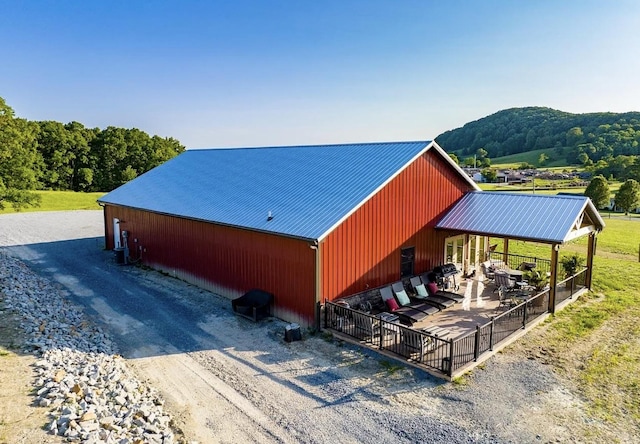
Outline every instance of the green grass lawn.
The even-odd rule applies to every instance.
[[[531,345],[545,349],[558,372],[575,382],[581,393],[588,402],[590,412],[603,420],[628,430],[640,430],[640,306],[640,216],[605,218],[606,228],[598,236],[596,255],[594,260],[593,291],[554,315],[547,323],[545,333]],[[550,255],[550,246],[520,242],[510,242],[509,251],[515,254],[533,254],[543,258]],[[586,257],[586,238],[561,247],[561,255],[577,251]]]
[[[97,210],[101,208],[95,201],[106,193],[98,192],[87,193],[67,191],[36,191],[41,197],[41,203],[39,207],[28,207],[21,210],[22,212],[45,211],[85,210]],[[0,210],[0,214],[13,213],[16,211],[9,205],[4,210]]]
[[[491,159],[492,167],[505,168],[517,168],[523,163],[528,163],[535,166],[538,166],[538,161],[540,154],[545,153],[552,160],[556,155],[553,148],[549,148],[547,149],[541,149],[499,157]],[[571,166],[567,166],[566,159],[563,158],[555,161],[548,161],[544,168],[549,168],[554,167],[562,169],[565,168],[574,168]]]

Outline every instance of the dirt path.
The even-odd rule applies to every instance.
[[[546,364],[527,358],[524,353],[498,355],[459,384],[449,384],[414,369],[389,361],[369,351],[333,340],[321,333],[290,344],[283,342],[284,322],[273,320],[256,324],[233,316],[228,300],[152,271],[116,266],[110,253],[102,250],[102,213],[89,212],[31,213],[0,216],[0,247],[23,260],[37,272],[53,280],[98,323],[110,331],[122,354],[142,379],[148,380],[162,393],[178,427],[188,439],[206,443],[269,443],[446,442],[450,443],[503,442],[531,443],[548,442],[586,442],[600,427],[585,414],[583,402]]]

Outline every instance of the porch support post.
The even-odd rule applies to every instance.
[[[588,289],[591,290],[592,277],[593,269],[593,258],[595,254],[595,249],[596,237],[595,233],[590,233],[588,240],[587,261],[587,265],[586,280],[585,284]]]
[[[558,256],[558,253],[560,246],[559,244],[553,244],[551,250],[551,265],[550,270],[551,274],[549,284],[549,302],[548,309],[549,313],[554,313],[555,311],[556,292],[557,280]]]
[[[506,265],[509,263],[508,260],[509,240],[508,238],[504,238],[503,241],[504,244],[503,259],[504,264]]]

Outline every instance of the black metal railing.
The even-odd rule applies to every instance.
[[[586,281],[587,269],[585,268],[574,275],[560,282],[556,286],[556,291],[555,304],[556,306],[566,300],[571,298],[586,287]]]
[[[515,270],[520,269],[522,264],[535,264],[534,269],[542,274],[543,276],[551,270],[551,261],[548,259],[539,258],[532,256],[526,256],[514,254],[508,254],[506,262],[504,259],[504,253],[495,251],[489,253],[489,259],[494,262],[503,261],[508,268]]]
[[[393,353],[404,358],[423,365],[433,370],[450,376],[452,371],[451,358],[452,341],[432,334],[405,326],[395,322],[387,322],[373,315],[330,302],[326,302],[324,308],[324,327],[354,338],[370,346]]]
[[[357,339],[373,347],[384,350],[427,367],[448,376],[452,375],[454,371],[478,359],[485,353],[492,351],[495,346],[508,339],[517,332],[522,330],[548,312],[549,298],[549,289],[547,289],[494,317],[486,324],[477,326],[475,330],[453,340],[443,338],[393,322],[384,321],[376,316],[331,302],[326,302],[324,306],[324,327]],[[585,288],[586,270],[582,271],[558,284],[558,287],[563,287],[563,292],[556,290],[556,305]]]
[[[482,354],[492,350],[495,345],[507,339],[518,331],[524,329],[529,324],[547,312],[549,292],[546,290],[495,317],[489,322],[481,326],[477,326],[476,330],[454,340],[452,353],[453,359],[452,372],[473,361],[477,361]]]

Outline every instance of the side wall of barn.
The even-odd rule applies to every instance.
[[[315,304],[315,252],[310,243],[302,240],[182,218],[107,204],[104,208],[105,214],[105,237],[107,248],[114,249],[114,236],[113,219],[119,219],[120,233],[126,230],[129,234],[127,242],[132,260],[162,271],[229,298],[234,298],[253,288],[259,288],[275,294],[274,315],[292,322],[298,322],[302,325],[310,325],[314,322]]]

